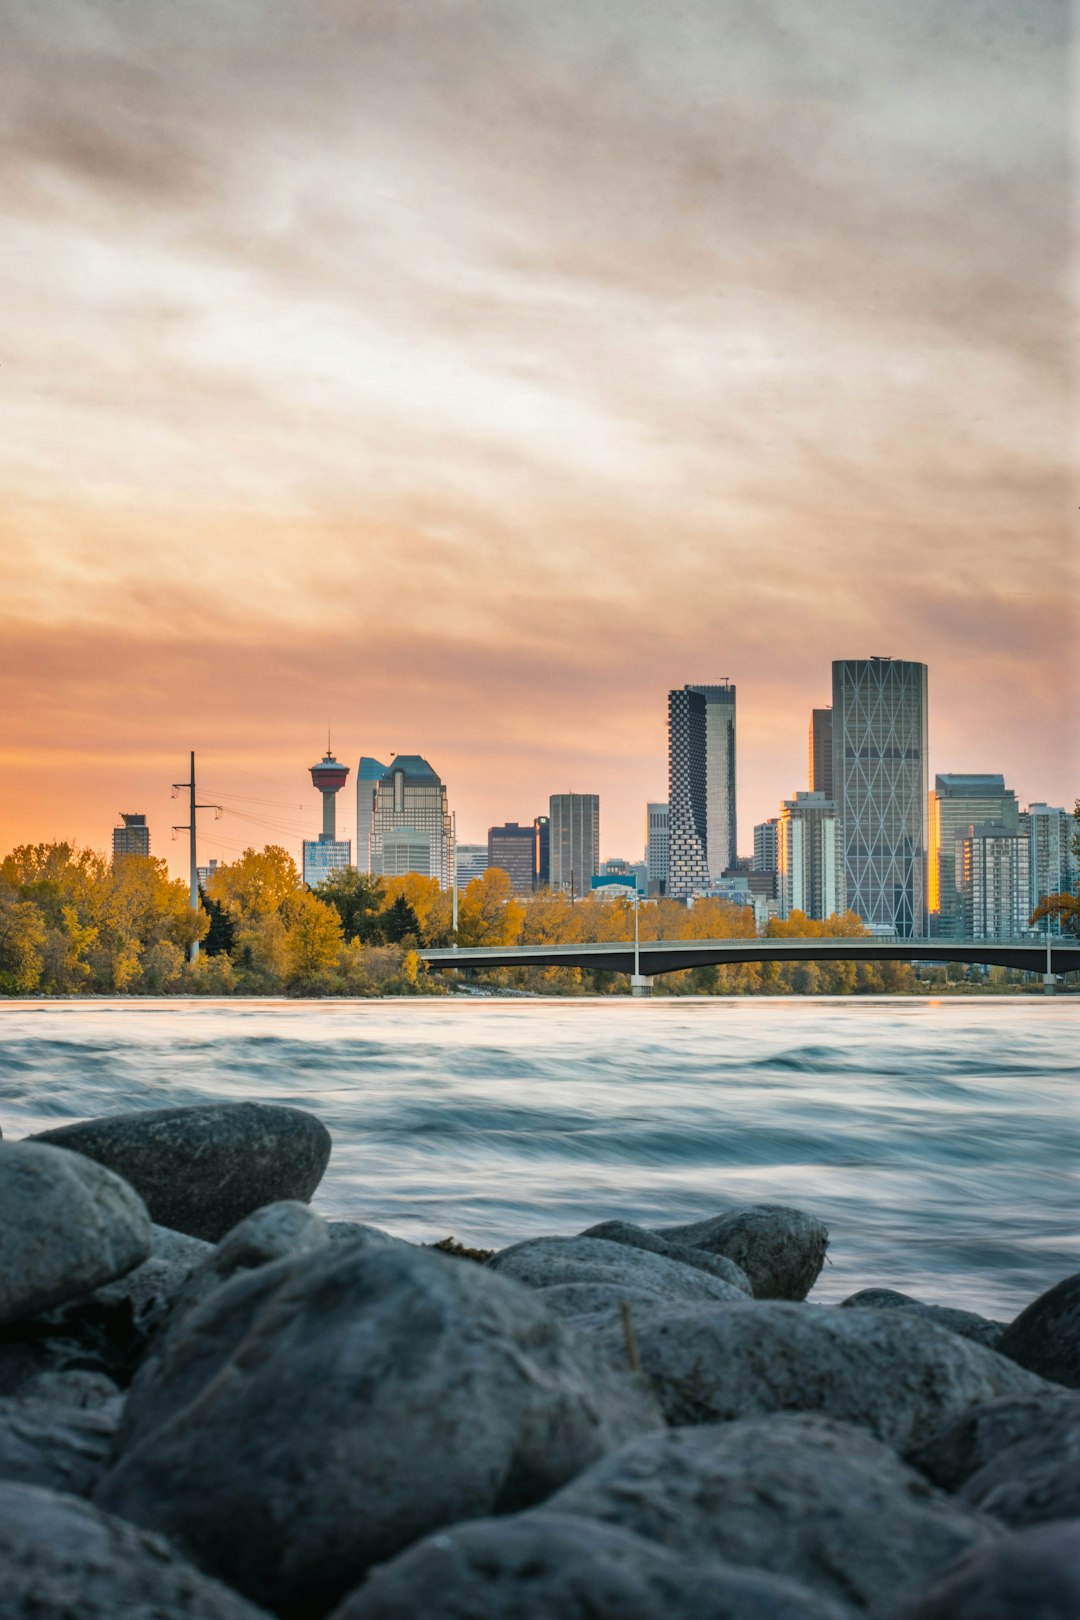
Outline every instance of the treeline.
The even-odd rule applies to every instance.
[[[101,854],[60,843],[20,846],[0,863],[0,994],[384,995],[445,993],[453,979],[428,972],[418,953],[423,947],[450,944],[454,939],[451,895],[419,873],[382,881],[350,870],[335,875],[313,892],[303,886],[293,857],[278,846],[246,851],[237,861],[216,869],[194,912],[185,882],[169,878],[164,860],[130,855],[111,863]],[[580,899],[547,891],[525,898],[514,897],[507,874],[493,869],[461,890],[456,940],[461,946],[626,941],[633,937],[633,907],[624,900]],[[913,990],[915,979],[908,965],[839,962],[705,967],[663,976],[663,990],[675,994],[839,994]],[[749,911],[719,900],[701,900],[691,909],[667,899],[640,907],[640,939],[756,937]],[[571,968],[500,969],[484,977],[493,986],[552,994],[621,993],[627,988],[626,975]],[[769,935],[866,937],[866,930],[853,913],[818,923],[800,915],[769,924]],[[189,961],[193,941],[201,943],[197,959]]]

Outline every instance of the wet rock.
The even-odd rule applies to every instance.
[[[920,1588],[960,1553],[1001,1533],[994,1522],[932,1489],[882,1444],[857,1429],[822,1418],[787,1416],[715,1426],[677,1429],[632,1441],[590,1468],[550,1500],[546,1510],[586,1521],[593,1519],[616,1524],[690,1557],[709,1557],[782,1575],[874,1619],[890,1615],[898,1600]]]
[[[926,1303],[901,1293],[881,1288],[869,1288],[860,1291],[841,1302],[842,1308],[903,1309],[921,1316],[958,1335],[990,1348],[995,1348],[1007,1324],[990,1320],[966,1310]]]
[[[88,1495],[105,1469],[116,1428],[116,1415],[61,1406],[45,1400],[0,1399],[0,1479],[36,1485],[80,1496]]]
[[[125,1274],[147,1257],[151,1248],[151,1223],[140,1197],[116,1175],[85,1158],[32,1142],[0,1143],[0,1324],[14,1323],[86,1294],[101,1284]]]
[[[723,1306],[669,1307],[661,1317],[654,1313],[635,1325],[638,1353],[669,1423],[710,1423],[785,1411],[818,1412],[865,1427],[901,1452],[919,1444],[972,1403],[1011,1394],[1034,1394],[1046,1389],[1041,1382],[992,1352],[905,1311],[808,1309],[786,1302],[745,1302]],[[613,1322],[592,1337],[617,1365],[624,1365],[625,1345]]]
[[[28,1485],[0,1482],[0,1587],[4,1620],[130,1620],[261,1620],[267,1617],[236,1594],[187,1564],[165,1541],[108,1516],[75,1497]]]
[[[1016,1529],[1056,1519],[1080,1518],[1080,1406],[1059,1411],[1054,1421],[1043,1420],[1037,1431],[999,1452],[965,1482],[959,1494],[965,1500]]]
[[[180,1294],[176,1307],[184,1311],[191,1309],[224,1283],[239,1273],[253,1270],[287,1256],[326,1247],[331,1241],[327,1224],[304,1204],[294,1201],[281,1201],[261,1207],[235,1226],[216,1247],[210,1249]]]
[[[104,1373],[76,1367],[63,1370],[43,1372],[24,1382],[19,1389],[17,1398],[47,1403],[51,1405],[114,1415],[118,1413],[122,1405],[123,1397],[120,1387]]]
[[[279,1200],[308,1201],[319,1184],[329,1158],[331,1142],[325,1127],[313,1116],[298,1109],[254,1103],[200,1105],[123,1114],[52,1129],[31,1140],[78,1152],[114,1171],[139,1192],[156,1223],[215,1243],[252,1211]]]
[[[192,1236],[155,1225],[152,1229],[152,1251],[148,1258],[123,1278],[95,1291],[92,1300],[104,1307],[121,1307],[126,1304],[130,1311],[133,1331],[144,1345],[167,1317],[175,1301],[196,1270],[213,1251],[213,1245]]]
[[[630,1311],[631,1325],[650,1312],[670,1307],[670,1299],[650,1289],[609,1282],[577,1282],[536,1289],[537,1298],[558,1317],[574,1321],[576,1327],[592,1330],[593,1326],[608,1327],[614,1321],[621,1321],[624,1306]]]
[[[379,1228],[355,1221],[328,1221],[327,1225],[330,1241],[334,1243],[351,1242],[360,1242],[370,1246],[378,1245],[385,1246],[396,1245],[411,1248],[416,1246]]]
[[[1036,1435],[1055,1433],[1064,1424],[1080,1423],[1080,1394],[1050,1387],[1036,1394],[1000,1398],[972,1406],[938,1430],[924,1444],[908,1454],[907,1460],[930,1480],[945,1490],[955,1491],[1002,1452]]]
[[[332,1244],[233,1278],[166,1333],[159,1364],[132,1385],[121,1435],[123,1453],[96,1493],[101,1506],[165,1534],[201,1564],[255,1598],[285,1611],[302,1602],[304,1616],[322,1614],[355,1585],[367,1568],[444,1523],[531,1506],[623,1439],[659,1425],[659,1414],[640,1383],[612,1371],[548,1313],[533,1293],[479,1266],[456,1263],[417,1248]]]
[[[489,1269],[540,1290],[566,1284],[589,1283],[644,1290],[668,1301],[691,1302],[746,1301],[742,1290],[703,1271],[663,1255],[598,1238],[580,1237],[529,1239],[497,1253],[488,1264]]]
[[[750,1297],[754,1292],[746,1274],[736,1263],[725,1256],[659,1236],[655,1233],[623,1221],[607,1221],[588,1229],[581,1236],[625,1244],[630,1247],[661,1254],[706,1272],[730,1284]]]
[[[656,1229],[660,1237],[732,1259],[749,1278],[756,1299],[804,1300],[824,1265],[829,1239],[828,1228],[815,1217],[785,1206],[752,1204],[702,1221]]]
[[[1052,1382],[1073,1389],[1080,1389],[1080,1273],[1076,1273],[1045,1292],[1026,1308],[1006,1330],[996,1346],[998,1352],[1025,1368]]]
[[[892,1620],[1075,1620],[1080,1613],[1080,1520],[1070,1520],[1017,1533],[966,1554],[922,1595],[898,1612]]]
[[[378,1569],[334,1614],[333,1620],[459,1620],[469,1617],[511,1617],[515,1620],[844,1620],[850,1611],[779,1577],[676,1554],[620,1528],[537,1510],[520,1516],[455,1525],[433,1535]]]

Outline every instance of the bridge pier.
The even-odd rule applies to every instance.
[[[1045,995],[1054,995],[1056,992],[1056,975],[1048,972],[1043,975],[1043,989]]]
[[[651,995],[653,990],[653,976],[635,973],[631,977],[631,994],[635,997]]]

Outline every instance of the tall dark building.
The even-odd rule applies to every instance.
[[[550,820],[550,886],[556,890],[567,891],[578,897],[589,892],[592,880],[599,872],[599,795],[567,793],[552,795],[549,802]]]
[[[833,800],[839,815],[847,906],[872,928],[904,938],[927,934],[928,837],[927,665],[884,657],[833,662]]]
[[[522,825],[512,822],[488,830],[488,869],[497,868],[507,872],[514,894],[530,894],[534,887],[535,845],[534,825]]]
[[[550,884],[550,816],[542,815],[534,818],[533,826],[534,842],[534,888],[547,888]]]
[[[779,818],[772,818],[754,827],[754,852],[752,870],[756,872],[776,872],[779,866],[778,855],[778,834]]]
[[[120,813],[123,825],[114,828],[112,834],[112,856],[114,861],[121,856],[130,854],[150,856],[150,834],[144,813]]]
[[[687,686],[670,692],[668,706],[669,747],[669,871],[667,891],[673,898],[685,899],[709,886],[710,876],[707,852],[707,809],[706,764],[707,760],[706,699],[699,689]]]
[[[833,753],[832,710],[827,708],[813,708],[809,730],[809,784],[811,792],[818,793],[831,800],[833,796]]]

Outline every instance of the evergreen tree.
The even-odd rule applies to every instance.
[[[208,956],[230,953],[234,947],[236,928],[235,921],[229,915],[225,907],[207,895],[200,885],[199,892],[200,904],[211,920],[209,930],[203,942],[202,949]]]
[[[380,879],[359,872],[353,868],[347,868],[329,875],[314,891],[319,899],[333,906],[340,917],[345,941],[359,940],[363,944],[380,944],[385,940],[381,911],[385,898],[385,889]]]
[[[413,908],[402,894],[398,897],[383,915],[383,929],[387,943],[395,944],[410,940],[422,943],[422,936],[420,924]]]

